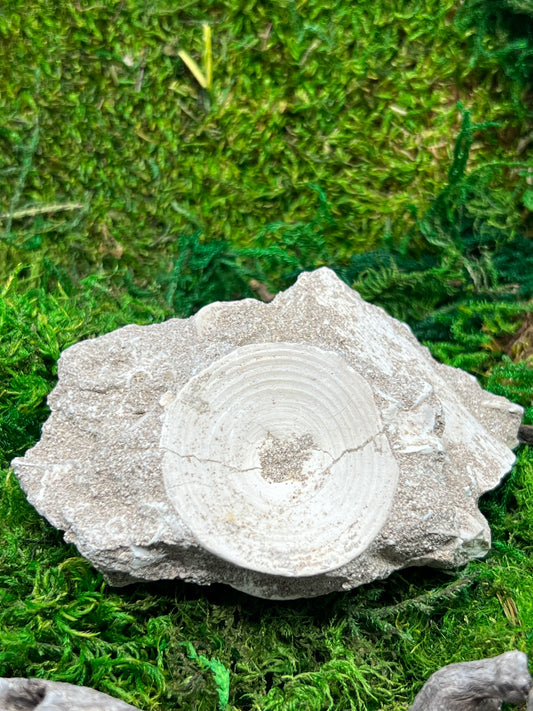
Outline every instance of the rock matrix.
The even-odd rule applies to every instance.
[[[68,348],[59,358],[59,382],[49,397],[51,413],[38,444],[12,463],[29,501],[115,585],[175,577],[201,584],[223,582],[256,596],[281,599],[315,595],[354,587],[416,564],[451,568],[489,551],[490,531],[476,504],[480,495],[496,486],[512,466],[522,408],[483,390],[470,374],[437,363],[406,326],[364,300],[326,268],[301,275],[296,284],[266,304],[253,299],[207,305],[193,317],[147,326],[132,325]]]
[[[441,668],[432,675],[421,689],[409,711],[500,711],[503,703],[512,704],[522,704],[527,701],[527,711],[533,711],[533,680],[529,674],[527,654],[518,650],[512,650],[495,657],[477,661],[453,663]]]
[[[101,692],[85,687],[66,683],[49,681],[41,679],[9,678],[0,678],[0,711],[137,711],[137,708]]]

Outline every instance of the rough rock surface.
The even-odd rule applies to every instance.
[[[409,711],[500,711],[503,702],[511,704],[522,704],[528,700],[527,711],[533,710],[533,680],[529,674],[527,654],[517,650],[513,650],[494,657],[477,661],[450,664],[440,669],[431,676],[421,689]]]
[[[0,711],[137,711],[137,708],[101,692],[85,687],[66,683],[49,681],[41,679],[9,678],[0,678]]]
[[[496,486],[513,465],[522,408],[484,391],[470,374],[437,363],[407,327],[364,300],[326,268],[301,275],[296,284],[267,304],[254,300],[210,304],[191,318],[142,327],[133,325],[68,348],[59,360],[59,382],[48,399],[52,412],[38,444],[12,464],[31,503],[116,586],[144,579],[178,578],[203,584],[222,582],[267,599],[311,596],[354,587],[413,564],[452,567],[486,553],[490,546],[490,529],[477,507],[478,496]]]

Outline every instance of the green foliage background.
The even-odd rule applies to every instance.
[[[185,317],[213,300],[253,296],[249,281],[258,280],[274,293],[292,284],[299,272],[327,264],[365,297],[407,322],[439,360],[474,372],[484,386],[525,406],[525,422],[532,423],[533,208],[532,109],[533,6],[529,0],[431,0],[358,2],[320,0],[271,2],[136,0],[11,0],[0,7],[0,446],[1,450],[0,531],[0,676],[36,676],[92,686],[148,710],[228,708],[241,710],[406,709],[429,674],[446,663],[488,656],[516,647],[529,652],[533,635],[533,455],[523,446],[511,475],[481,502],[493,530],[494,546],[488,557],[455,571],[409,570],[360,589],[315,600],[268,603],[220,586],[205,589],[173,581],[114,590],[28,505],[8,463],[38,440],[60,352],[71,344],[132,322],[147,324],[173,316]],[[205,22],[211,27],[213,82],[201,88],[180,52],[186,52],[206,74]]]

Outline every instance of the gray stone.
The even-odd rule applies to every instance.
[[[480,495],[496,486],[512,466],[522,408],[483,390],[470,374],[437,363],[406,326],[363,300],[327,268],[302,274],[295,285],[266,304],[252,299],[208,305],[191,318],[142,327],[133,325],[68,348],[59,359],[59,382],[49,397],[51,413],[38,444],[12,463],[29,501],[114,584],[176,577],[202,584],[223,582],[257,596],[278,599],[317,595],[354,587],[415,564],[452,568],[489,551],[490,531],[476,504]]]
[[[529,673],[527,655],[521,651],[513,650],[494,657],[477,661],[450,664],[440,669],[431,676],[421,689],[409,711],[500,711],[503,702],[511,704],[521,704],[528,700],[528,711],[533,710],[533,680]]]
[[[130,705],[106,694],[87,687],[70,684],[39,679],[11,678],[0,678],[0,711],[137,711],[136,707]]]

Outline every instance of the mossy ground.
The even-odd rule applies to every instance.
[[[468,0],[477,22],[455,21],[460,4],[450,0],[349,2],[212,2],[44,0],[12,0],[0,7],[0,202],[0,399],[2,466],[0,553],[0,676],[40,676],[94,686],[149,710],[234,708],[239,710],[406,709],[428,674],[447,663],[493,655],[514,647],[530,652],[533,635],[533,455],[522,446],[511,476],[481,503],[493,529],[494,547],[487,559],[455,571],[408,570],[358,590],[309,601],[265,602],[222,587],[204,589],[172,581],[113,590],[27,503],[8,464],[38,439],[60,351],[73,343],[131,322],[146,323],[187,315],[212,300],[251,296],[250,279],[259,279],[273,291],[291,284],[299,271],[327,264],[366,296],[408,322],[439,359],[474,372],[485,386],[522,404],[533,423],[531,344],[525,340],[533,299],[531,101],[523,81],[532,65],[526,39],[518,55],[501,50],[506,23],[486,23],[479,0]],[[196,60],[206,80],[210,55],[214,78],[202,89],[180,52]],[[533,9],[523,0],[519,28],[524,34]],[[499,28],[495,38],[482,34],[493,25]],[[212,50],[203,29],[211,27]]]

